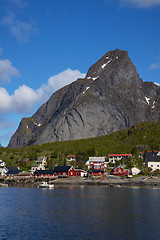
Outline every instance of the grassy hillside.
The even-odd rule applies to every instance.
[[[23,168],[27,167],[23,161],[23,159],[28,158],[31,160],[30,165],[40,156],[47,156],[49,160],[50,167],[56,163],[63,165],[65,162],[65,157],[69,154],[75,154],[81,156],[83,156],[83,160],[87,160],[89,156],[105,156],[110,153],[133,153],[140,149],[141,150],[160,150],[160,121],[156,122],[143,122],[134,126],[129,128],[122,131],[115,132],[109,135],[93,138],[80,140],[76,140],[60,142],[50,143],[21,148],[18,149],[0,148],[0,158],[5,161],[7,165],[16,165],[20,164]],[[22,160],[19,162],[18,164],[18,160]]]

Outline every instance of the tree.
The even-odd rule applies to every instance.
[[[66,164],[66,159],[64,155],[64,154],[59,152],[57,158],[59,167],[60,166],[65,166]]]
[[[130,168],[134,167],[134,161],[132,157],[128,158],[123,160],[123,161],[126,166],[126,168],[130,169]]]

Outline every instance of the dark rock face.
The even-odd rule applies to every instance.
[[[151,82],[144,82],[140,79],[135,67],[128,56],[128,52],[116,49],[118,50],[108,52],[103,57],[90,67],[86,76],[84,79],[78,79],[74,82],[66,86],[54,93],[48,101],[40,107],[36,113],[32,117],[23,119],[22,120],[17,130],[10,140],[9,147],[13,148],[26,146],[34,144],[40,144],[49,142],[60,141],[75,139],[79,139],[105,135],[114,131],[121,130],[133,125],[139,122],[148,120],[155,121],[160,119],[160,87]]]

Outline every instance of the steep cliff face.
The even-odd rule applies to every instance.
[[[9,147],[20,147],[35,144],[39,144],[49,142],[60,141],[93,137],[107,134],[133,125],[139,122],[147,120],[155,121],[160,119],[160,87],[159,87],[153,83],[144,82],[140,79],[135,67],[128,56],[128,52],[116,49],[118,50],[108,52],[103,57],[90,67],[86,76],[84,79],[77,79],[76,81],[54,93],[48,101],[40,107],[36,113],[30,118],[26,118],[22,120],[17,130],[10,140]]]

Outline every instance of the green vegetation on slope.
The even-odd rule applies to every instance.
[[[143,122],[132,127],[126,129],[122,131],[115,132],[109,135],[93,138],[60,142],[48,143],[40,145],[36,145],[22,148],[14,149],[0,147],[0,158],[5,161],[7,166],[15,166],[19,165],[18,160],[21,160],[20,163],[25,170],[29,169],[32,163],[36,161],[39,156],[48,156],[48,164],[51,169],[56,163],[61,165],[65,164],[65,157],[69,154],[75,154],[79,156],[83,156],[83,160],[88,160],[89,156],[106,156],[111,153],[136,153],[138,149],[145,150],[160,150],[160,121],[156,122]],[[30,160],[30,165],[25,164],[22,160],[27,158],[31,159]]]

